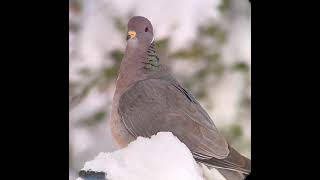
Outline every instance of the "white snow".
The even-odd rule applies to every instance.
[[[202,169],[196,162],[186,145],[179,141],[179,139],[169,132],[160,132],[150,138],[139,137],[125,148],[109,153],[101,153],[93,160],[85,163],[83,170],[104,171],[107,175],[107,179],[118,180],[162,180],[164,179],[169,180],[204,180]]]

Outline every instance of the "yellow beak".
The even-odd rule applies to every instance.
[[[137,37],[136,36],[136,32],[134,31],[129,31],[127,36],[127,40],[130,39]]]

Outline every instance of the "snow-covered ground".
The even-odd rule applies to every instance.
[[[139,137],[125,148],[109,153],[101,153],[92,160],[85,163],[83,170],[89,171],[104,172],[108,175],[105,178],[115,180],[183,180],[222,180],[225,178],[216,170],[211,170],[210,172],[205,168],[197,164],[187,146],[184,144],[170,132],[159,132],[158,134],[148,138]]]

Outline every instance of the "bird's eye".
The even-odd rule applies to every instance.
[[[148,32],[148,27],[146,27],[145,30],[145,32]]]

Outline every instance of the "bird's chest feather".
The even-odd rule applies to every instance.
[[[112,108],[110,124],[111,131],[113,138],[119,147],[120,148],[126,147],[131,141],[135,140],[135,139],[127,130],[124,125],[121,121],[120,117],[118,113],[119,95],[115,94],[113,100],[114,104],[113,102]]]
[[[121,120],[118,111],[119,105],[119,101],[122,94],[128,89],[133,86],[135,82],[144,78],[146,78],[144,76],[140,76],[140,78],[135,78],[131,75],[130,77],[130,73],[126,73],[124,74],[120,74],[118,79],[117,81],[116,90],[113,99],[112,109],[111,116],[110,125],[112,136],[113,138],[120,148],[126,147],[131,141],[135,140],[135,137],[130,134]]]

